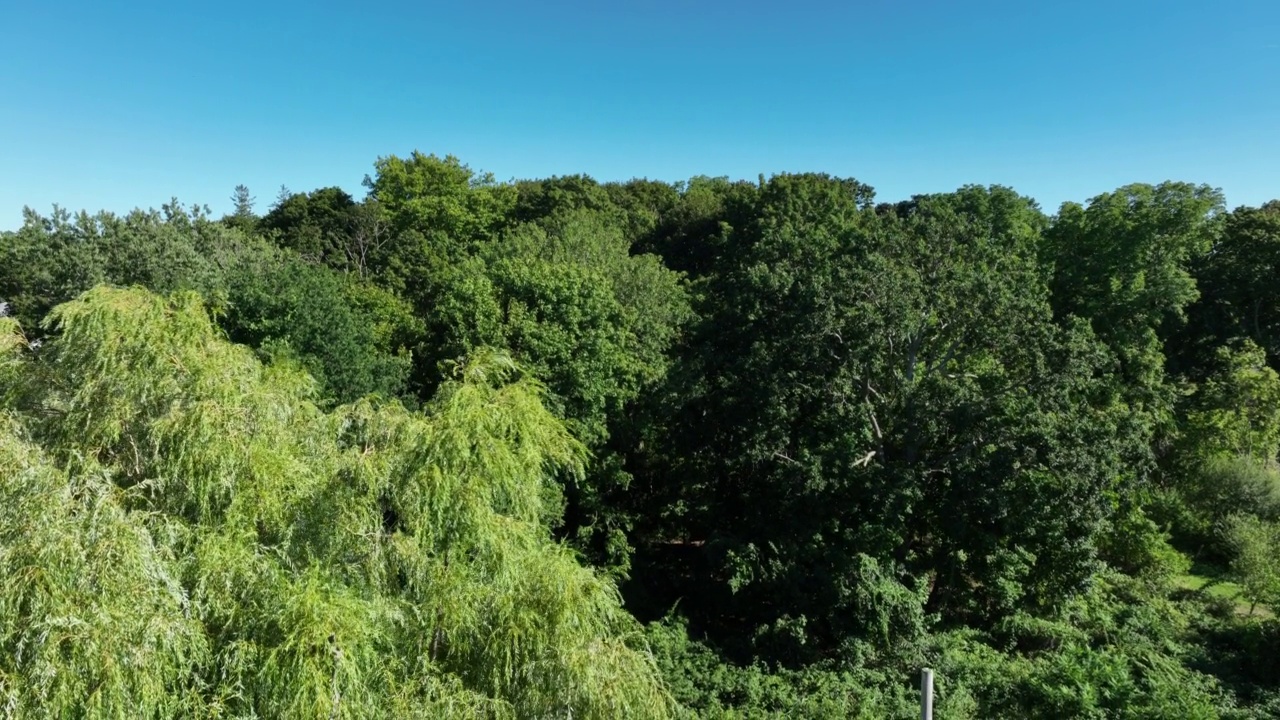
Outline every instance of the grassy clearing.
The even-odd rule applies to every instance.
[[[1236,583],[1210,574],[1186,574],[1178,577],[1174,584],[1180,589],[1233,602],[1237,616],[1247,617],[1251,616],[1258,618],[1274,617],[1272,610],[1262,605],[1255,606],[1245,597],[1243,587]]]

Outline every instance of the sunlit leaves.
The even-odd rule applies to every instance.
[[[1231,563],[1231,569],[1234,576],[1244,587],[1248,597],[1253,604],[1262,603],[1274,606],[1280,603],[1280,525],[1248,515],[1238,515],[1230,518],[1224,529],[1228,541],[1235,555]]]
[[[120,492],[103,468],[83,466],[73,475],[57,467],[39,448],[23,440],[23,431],[12,416],[0,415],[0,702],[9,717],[172,717],[192,710],[190,675],[206,661],[210,648],[199,624],[191,618],[187,593],[178,581],[177,564],[167,548],[157,547],[141,518],[122,507]]]
[[[59,338],[27,364],[42,371],[28,376],[17,414],[0,433],[6,500],[0,514],[6,572],[0,586],[6,655],[33,660],[5,668],[0,688],[34,711],[119,717],[124,707],[155,716],[376,717],[388,712],[528,717],[572,712],[575,717],[662,716],[670,709],[651,658],[628,638],[638,630],[611,585],[580,566],[569,552],[551,543],[545,519],[552,473],[581,471],[585,451],[542,404],[543,390],[502,354],[479,353],[443,385],[426,416],[366,401],[325,414],[310,401],[314,384],[296,368],[262,365],[248,350],[223,341],[194,294],[161,298],[142,291],[97,290],[59,308],[50,320]],[[22,654],[43,627],[63,628],[57,656]],[[9,334],[7,358],[22,358],[21,340]],[[102,701],[88,684],[101,675]],[[29,582],[37,570],[50,578],[44,585]]]

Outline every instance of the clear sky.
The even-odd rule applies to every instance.
[[[1280,197],[1280,1],[1084,0],[1074,2],[908,1],[581,0],[573,2],[202,2],[0,1],[0,229],[17,227],[22,206],[123,210],[156,206],[173,196],[226,212],[234,185],[248,184],[264,211],[283,184],[298,192],[336,184],[361,197],[360,182],[380,154],[448,153],[503,180],[583,172],[604,180],[646,177],[673,181],[700,174],[748,178],[783,171],[823,171],[869,182],[884,201],[976,183],[1009,185],[1051,209],[1129,183],[1181,179],[1222,187],[1232,206]]]

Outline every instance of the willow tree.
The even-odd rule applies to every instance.
[[[193,293],[163,298],[144,291],[98,288],[56,309],[45,322],[55,339],[32,351],[11,321],[0,332],[0,582],[0,704],[16,717],[663,717],[673,710],[654,665],[612,584],[580,566],[570,552],[552,542],[547,526],[555,472],[581,472],[585,451],[542,405],[543,389],[501,354],[481,353],[458,367],[424,414],[366,401],[324,412],[313,402],[316,384],[296,366],[261,364],[250,350],[225,341]]]

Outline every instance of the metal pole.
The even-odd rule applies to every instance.
[[[924,668],[921,674],[921,720],[933,720],[933,685],[934,675],[932,669]]]

